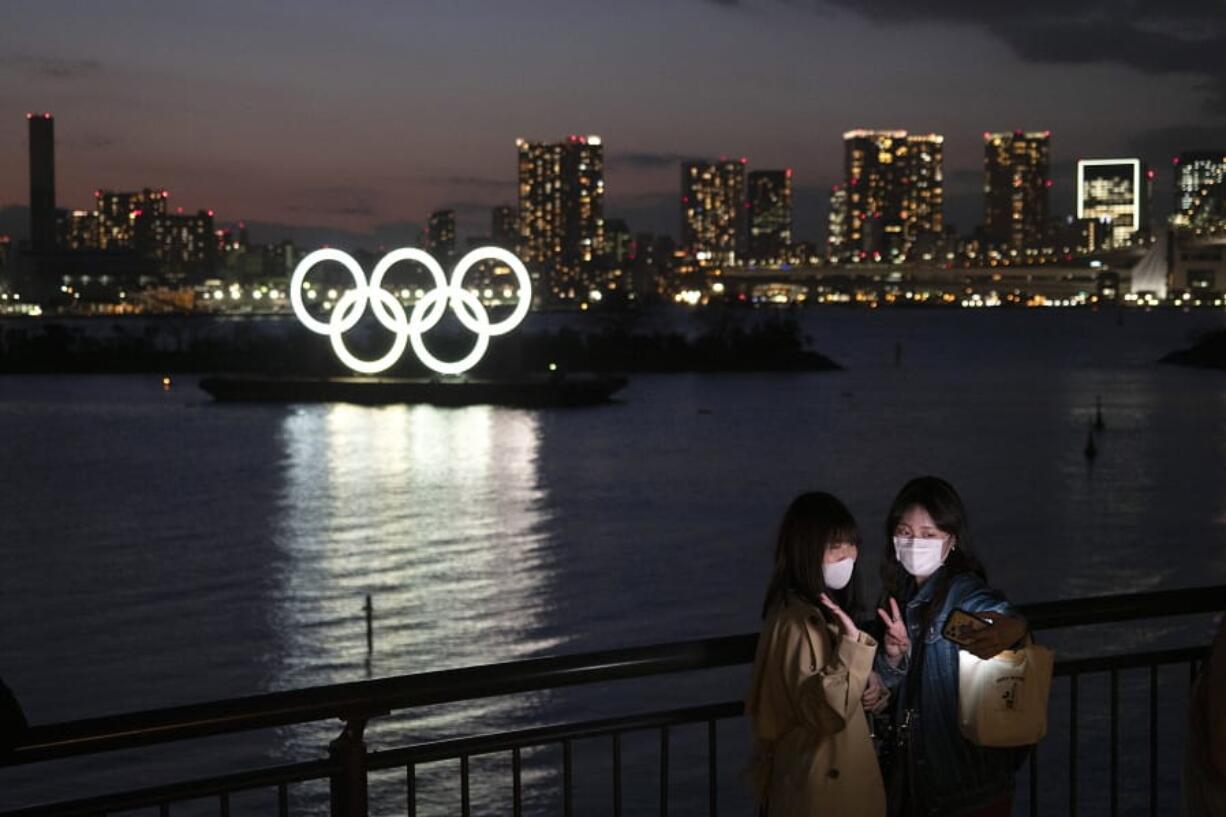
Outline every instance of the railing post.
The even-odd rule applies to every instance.
[[[343,731],[329,744],[329,757],[338,767],[330,777],[331,817],[368,817],[368,800],[366,766],[367,751],[364,742],[364,730],[367,722],[365,718],[356,718],[346,721]]]

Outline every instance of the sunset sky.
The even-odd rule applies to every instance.
[[[983,130],[1051,129],[1057,208],[1071,209],[1075,159],[1139,154],[1158,171],[1156,208],[1169,207],[1172,152],[1226,146],[1226,2],[1053,2],[1010,3],[818,0],[525,0],[214,2],[152,4],[139,0],[86,3],[44,0],[8,3],[0,35],[0,209],[0,230],[17,230],[28,194],[25,112],[50,111],[56,116],[59,206],[88,207],[95,188],[168,187],[175,207],[215,209],[219,222],[250,221],[257,240],[343,236],[378,243],[411,238],[430,210],[447,206],[459,210],[462,235],[487,233],[489,206],[515,203],[515,138],[557,139],[572,133],[600,134],[606,143],[606,217],[624,217],[633,230],[677,232],[678,161],[689,157],[748,156],[750,169],[795,168],[797,237],[817,240],[827,189],[841,174],[841,133],[852,127],[892,127],[946,135],[947,219],[969,232],[981,217]]]

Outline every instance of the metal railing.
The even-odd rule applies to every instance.
[[[615,816],[623,811],[622,736],[649,730],[658,732],[660,756],[659,814],[669,814],[670,728],[703,723],[707,725],[707,806],[710,815],[719,813],[717,723],[743,715],[742,702],[733,701],[411,745],[368,753],[363,734],[370,719],[425,706],[746,664],[752,661],[758,633],[537,659],[334,685],[32,727],[4,765],[35,764],[71,757],[340,718],[345,726],[329,747],[326,758],[2,812],[0,817],[105,814],[155,806],[165,816],[173,803],[216,797],[219,814],[228,817],[232,795],[258,789],[276,789],[279,815],[289,814],[288,786],[305,781],[328,780],[332,815],[367,815],[369,773],[382,770],[403,769],[407,814],[416,815],[418,765],[441,760],[460,761],[460,814],[471,814],[469,760],[478,756],[510,752],[512,765],[511,812],[518,817],[523,811],[522,751],[531,747],[562,746],[562,813],[574,814],[573,742],[584,738],[609,738],[613,783],[610,795]],[[1109,744],[1110,814],[1119,811],[1119,685],[1121,672],[1149,668],[1149,735],[1150,814],[1158,814],[1158,674],[1161,667],[1187,663],[1192,677],[1207,651],[1202,647],[1057,661],[1055,675],[1069,681],[1069,798],[1063,813],[1077,814],[1079,688],[1083,677],[1106,672],[1110,680],[1111,727]],[[1033,629],[1039,630],[1218,612],[1226,608],[1226,585],[1021,606]],[[1039,814],[1038,751],[1031,754],[1029,778],[1030,813]]]

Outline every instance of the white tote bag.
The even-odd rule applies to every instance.
[[[1049,648],[1031,643],[1020,650],[1004,652],[992,659],[983,660],[963,650],[959,650],[959,717],[961,734],[968,740],[980,746],[995,747],[1016,747],[1036,744],[1045,736],[1047,728],[1047,708],[1052,679],[1054,655]]]

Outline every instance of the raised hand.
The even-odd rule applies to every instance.
[[[879,608],[877,612],[880,618],[885,622],[884,647],[886,657],[890,664],[895,667],[901,662],[902,656],[910,650],[910,643],[905,621],[896,600],[891,596],[890,601],[891,613]]]
[[[826,606],[839,622],[846,637],[856,641],[859,636],[859,631],[851,617],[827,595],[823,593],[820,597],[821,602]]]
[[[1008,617],[995,613],[977,613],[978,616],[990,622],[988,627],[975,631],[961,648],[982,659],[991,659],[1023,639],[1027,631],[1026,623],[1022,619]]]

